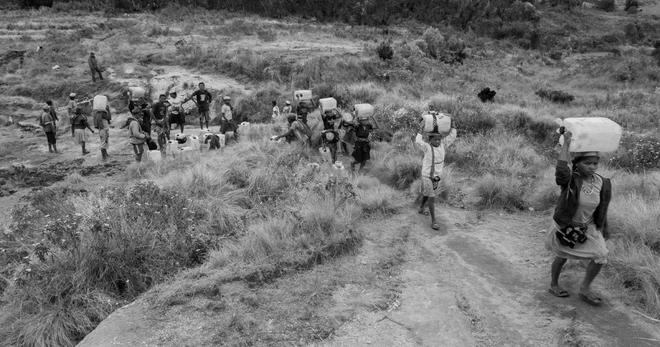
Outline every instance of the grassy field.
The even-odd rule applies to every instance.
[[[0,257],[0,340],[16,346],[70,346],[79,341],[116,308],[143,295],[152,305],[171,311],[202,304],[207,312],[228,311],[214,323],[220,328],[206,342],[238,345],[290,341],[305,343],[324,340],[349,317],[324,314],[333,291],[349,283],[373,283],[395,273],[402,256],[395,244],[407,235],[398,229],[385,231],[378,271],[359,270],[353,273],[341,259],[358,251],[368,239],[370,222],[394,220],[419,189],[421,152],[412,145],[418,117],[430,104],[453,116],[460,137],[448,153],[443,189],[445,202],[472,210],[492,210],[517,215],[530,210],[550,212],[559,191],[554,182],[555,117],[606,116],[622,124],[627,132],[620,150],[604,159],[600,172],[613,179],[611,262],[604,272],[631,305],[653,317],[660,318],[660,208],[658,204],[660,140],[657,117],[660,68],[650,40],[660,28],[655,17],[586,9],[567,13],[553,7],[541,7],[542,49],[527,49],[515,35],[499,40],[449,26],[434,28],[412,21],[383,28],[297,19],[278,20],[224,11],[195,12],[185,6],[122,16],[83,11],[62,5],[55,9],[3,12],[0,39],[6,49],[26,50],[24,64],[15,59],[0,66],[1,115],[34,122],[39,103],[51,98],[60,106],[72,90],[83,98],[106,92],[118,114],[127,112],[121,94],[129,80],[148,80],[159,67],[173,66],[207,76],[222,75],[238,81],[245,89],[211,90],[233,95],[239,119],[254,122],[268,120],[271,99],[283,103],[294,89],[311,88],[317,97],[335,96],[343,109],[362,102],[374,103],[385,141],[374,143],[373,159],[361,176],[317,168],[318,153],[268,142],[267,137],[283,130],[281,124],[255,126],[242,142],[220,153],[204,153],[203,158],[128,166],[121,178],[85,189],[87,178],[75,174],[51,187],[31,192],[14,208],[0,241],[3,251]],[[94,85],[88,78],[86,54],[95,50],[110,78]],[[277,316],[290,317],[277,323],[286,337],[263,337],[261,329]],[[370,305],[386,310],[396,288],[384,286]],[[562,91],[575,97],[572,102],[558,103],[538,95],[541,89]],[[475,96],[485,86],[498,91],[493,103],[483,103]],[[468,55],[462,63],[450,63],[442,53],[462,50]],[[376,48],[385,41],[394,49],[392,59],[380,59]],[[220,291],[232,298],[219,304]]]

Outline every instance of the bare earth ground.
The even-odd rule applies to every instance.
[[[367,227],[367,242],[356,256],[338,261],[334,266],[349,263],[359,266],[372,266],[382,248],[380,240],[395,232],[407,235],[402,241],[403,256],[400,274],[388,280],[398,293],[390,298],[386,310],[375,310],[367,305],[377,293],[373,288],[350,285],[338,288],[332,295],[330,314],[350,316],[328,339],[311,346],[548,346],[552,345],[585,346],[656,346],[660,337],[660,328],[631,313],[607,287],[602,278],[596,279],[595,287],[607,296],[605,307],[593,308],[577,299],[577,289],[583,270],[573,266],[563,275],[563,282],[572,295],[569,299],[555,298],[546,291],[549,280],[549,255],[543,246],[546,217],[535,215],[502,216],[495,213],[482,214],[440,206],[444,228],[439,232],[432,231],[410,206],[409,211],[390,220]],[[193,311],[179,310],[166,311],[164,316],[157,315],[143,299],[114,313],[82,341],[78,346],[187,346],[214,345],[204,334],[214,329],[207,315]],[[296,281],[294,276],[279,281]]]

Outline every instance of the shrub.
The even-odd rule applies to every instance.
[[[238,119],[248,121],[252,123],[265,122],[271,122],[272,108],[271,101],[277,101],[282,99],[282,95],[278,89],[275,86],[269,85],[266,87],[259,90],[255,93],[242,98],[237,103],[235,109],[235,113]]]
[[[214,245],[211,235],[199,227],[199,222],[207,217],[205,211],[185,197],[175,192],[160,188],[152,183],[142,183],[126,188],[108,188],[101,193],[104,198],[94,196],[56,200],[67,210],[45,220],[17,220],[13,226],[36,223],[26,228],[12,229],[10,233],[0,235],[2,241],[22,244],[17,249],[28,255],[19,262],[10,263],[13,267],[12,279],[6,287],[3,297],[5,313],[0,317],[0,336],[13,344],[69,346],[81,338],[116,307],[117,300],[130,299],[181,268],[201,263],[208,248]],[[36,205],[40,209],[52,207],[45,205]]]
[[[362,210],[362,212],[368,215],[376,214],[385,215],[389,215],[397,213],[401,207],[401,199],[398,192],[387,186],[379,183],[378,185],[363,189],[358,190],[357,194],[358,198],[358,202]]]
[[[621,168],[637,172],[643,171],[660,167],[660,139],[650,136],[643,136],[631,134],[625,134],[622,139],[619,150],[609,160],[610,165]]]
[[[277,38],[277,34],[275,31],[261,28],[262,29],[257,30],[257,36],[261,41],[266,42],[272,42],[276,40]]]
[[[595,7],[599,9],[604,11],[611,12],[615,10],[616,9],[616,5],[615,0],[599,0],[595,3]]]
[[[574,96],[562,91],[552,90],[541,89],[534,93],[543,99],[553,102],[560,103],[568,103],[574,100]]]
[[[376,51],[378,55],[381,60],[390,60],[393,58],[394,52],[392,48],[390,43],[386,42],[381,42],[378,46],[376,50]]]
[[[488,174],[479,179],[475,189],[476,193],[479,198],[478,206],[485,208],[502,208],[510,211],[521,210],[525,208],[525,202],[522,197],[523,195],[523,186],[521,180],[515,177],[498,177]]]
[[[532,140],[541,145],[552,145],[556,140],[558,136],[556,132],[558,125],[549,119],[534,119],[522,110],[511,113],[499,114],[497,118],[503,118],[505,128],[525,135]]]

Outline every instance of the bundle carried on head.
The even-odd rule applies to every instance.
[[[569,151],[575,155],[584,157],[587,154],[596,154],[606,152],[613,152],[617,150],[619,145],[622,134],[622,127],[615,122],[607,118],[601,117],[576,117],[557,121],[563,129],[571,132],[572,136]],[[559,143],[563,145],[563,135]]]
[[[451,128],[451,117],[443,113],[435,112],[434,110],[422,115],[422,125],[423,131],[427,136],[444,135],[450,132]]]

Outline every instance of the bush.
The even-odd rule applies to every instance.
[[[464,136],[470,134],[484,134],[496,127],[497,123],[495,118],[487,112],[482,105],[473,102],[469,102],[461,97],[455,98],[442,95],[432,98],[429,105],[442,112],[448,113],[452,117],[453,125],[457,130],[459,136]]]
[[[600,0],[595,3],[595,7],[599,9],[604,11],[611,12],[615,10],[616,9],[616,5],[615,0]]]
[[[235,113],[238,119],[247,121],[252,123],[269,122],[272,120],[272,101],[278,101],[282,102],[283,97],[279,90],[274,86],[269,85],[269,86],[259,90],[255,93],[242,98],[237,103],[235,109]]]
[[[381,42],[377,48],[376,51],[378,55],[381,60],[390,60],[393,58],[394,52],[389,42]]]
[[[214,245],[211,231],[199,228],[201,221],[207,218],[206,212],[184,196],[151,183],[141,183],[127,188],[108,188],[98,196],[57,199],[63,211],[59,213],[48,205],[38,204],[33,208],[41,209],[48,208],[53,215],[44,221],[40,218],[28,221],[21,217],[16,218],[10,233],[0,235],[2,242],[21,245],[12,248],[16,253],[28,255],[17,261],[0,264],[12,267],[13,273],[3,295],[4,313],[0,318],[0,336],[11,344],[24,345],[47,345],[70,346],[80,339],[115,308],[118,300],[131,299],[148,289],[152,285],[184,267],[201,264],[208,249]],[[26,228],[14,229],[27,224]]]
[[[483,208],[502,208],[510,211],[521,210],[525,208],[525,202],[522,197],[524,189],[521,180],[515,177],[498,177],[488,174],[479,179],[475,189],[477,195],[480,199],[477,205]]]
[[[660,139],[650,136],[642,136],[628,133],[624,135],[621,141],[620,148],[609,161],[610,165],[635,172],[645,171],[651,169],[660,168]]]
[[[521,109],[512,113],[497,114],[497,118],[503,119],[505,128],[525,135],[532,140],[541,145],[550,146],[559,138],[556,132],[558,125],[549,119],[534,119]]]
[[[562,91],[552,90],[541,89],[534,93],[543,99],[553,102],[560,103],[568,103],[574,100],[574,96]]]
[[[261,29],[257,30],[257,36],[261,41],[266,42],[272,42],[276,40],[277,38],[277,34],[275,31],[261,28],[263,29]]]

